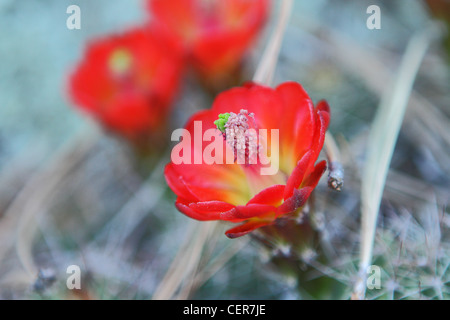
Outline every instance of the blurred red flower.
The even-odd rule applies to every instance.
[[[195,162],[176,164],[172,161],[165,167],[165,175],[167,183],[177,196],[176,205],[178,210],[190,217],[199,220],[224,220],[241,224],[227,231],[226,235],[231,238],[241,236],[257,228],[271,224],[281,216],[295,215],[306,202],[326,168],[325,160],[315,164],[322,148],[330,117],[328,104],[323,100],[315,106],[300,84],[293,82],[286,82],[274,89],[252,83],[243,87],[233,88],[220,94],[213,103],[212,109],[199,112],[189,120],[186,129],[190,134],[195,135],[194,128],[200,121],[202,125],[202,135],[207,130],[215,127],[214,122],[225,113],[231,114],[227,121],[228,130],[234,130],[229,121],[233,117],[233,125],[238,124],[236,131],[217,131],[214,139],[221,139],[225,148],[234,148],[224,137],[229,134],[235,137],[233,141],[246,141],[245,161],[219,164],[193,164]],[[279,170],[275,175],[261,175],[262,161],[252,162],[248,161],[249,153],[248,136],[240,140],[238,135],[243,133],[238,120],[240,116],[247,123],[253,122],[253,128],[273,130],[278,129],[279,139],[272,139],[268,133],[266,150],[278,147],[279,157],[275,160]],[[203,155],[208,144],[200,146],[194,143],[190,153],[191,161],[197,155]],[[236,154],[243,152],[235,149],[233,153],[236,160]]]
[[[261,30],[268,16],[269,0],[179,0],[149,0],[149,8],[153,17],[152,22],[152,27],[162,32],[169,39],[184,49],[190,64],[205,78],[216,78],[235,70],[251,44]]]
[[[76,105],[99,121],[104,127],[131,139],[143,137],[153,132],[165,123],[165,119],[170,109],[170,105],[177,90],[183,67],[183,60],[180,54],[147,28],[137,28],[119,35],[115,35],[95,40],[89,44],[83,58],[69,79],[69,94]]]

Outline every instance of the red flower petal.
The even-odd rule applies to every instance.
[[[317,185],[321,177],[325,171],[327,167],[327,164],[325,160],[323,160],[317,164],[312,172],[301,184],[302,188],[304,186],[312,187],[314,189]]]
[[[270,220],[262,220],[258,219],[256,220],[252,220],[233,228],[226,231],[226,236],[232,239],[243,236],[256,229],[265,226],[269,225],[274,222]]]
[[[312,157],[313,151],[308,151],[300,160],[288,179],[284,193],[283,197],[285,200],[292,196],[294,189],[297,189],[300,185],[304,177],[307,172],[309,165],[314,160]]]
[[[272,88],[254,84],[243,87],[236,87],[219,94],[214,101],[212,108],[212,114],[215,119],[220,113],[233,112],[238,114],[241,109],[245,109],[249,112],[253,112],[259,128],[264,129],[280,129],[280,123],[279,118],[282,113],[282,110],[276,110],[279,112],[274,112],[274,105],[282,105],[282,102],[278,96]]]
[[[189,217],[200,221],[204,221],[219,220],[220,218],[220,213],[216,212],[200,212],[193,209],[186,204],[183,199],[177,199],[177,201],[175,204],[176,208],[181,212]]]
[[[278,207],[277,212],[277,216],[284,214],[293,212],[304,205],[309,197],[314,188],[309,187],[305,187],[301,189],[295,189],[292,196],[288,199],[281,205]]]
[[[282,196],[285,189],[285,186],[281,185],[275,185],[268,188],[267,188],[260,192],[251,199],[247,204],[252,204],[259,203],[257,204],[278,205],[283,200]]]
[[[330,108],[328,102],[325,100],[321,100],[317,103],[316,108],[316,109],[324,112],[330,113]]]
[[[181,177],[180,183],[185,183],[185,189],[178,184],[174,192],[178,195],[190,199],[196,199],[196,201],[210,201],[214,200],[223,201],[236,205],[240,204],[244,204],[249,200],[248,191],[244,176],[236,176],[234,179],[232,170],[227,170],[225,165],[209,165],[181,164],[177,165],[171,164],[166,180],[172,184],[176,181],[174,177]],[[236,183],[238,177],[241,177],[241,183]],[[185,191],[193,196],[188,197]]]
[[[183,180],[182,176],[178,175],[172,163],[170,163],[165,167],[164,174],[167,182],[169,186],[176,195],[190,201],[198,201],[198,199],[187,187]]]
[[[318,110],[316,116],[316,124],[314,138],[311,145],[312,157],[313,159],[317,159],[323,147],[326,132],[328,127],[329,121],[329,113],[324,111]],[[313,170],[314,162],[310,162],[309,166],[308,171],[309,172]]]
[[[245,206],[237,206],[232,210],[221,214],[221,220],[244,220],[249,219],[255,217],[259,217],[264,216],[270,213],[274,213],[276,211],[276,207],[268,205],[260,204],[249,204]]]
[[[215,212],[226,212],[236,207],[226,202],[218,201],[204,201],[206,202],[201,202],[193,203],[189,204],[189,207],[194,210],[200,212],[210,213]]]
[[[315,117],[313,104],[307,93],[300,84],[293,82],[286,82],[276,88],[277,93],[279,94],[284,104],[283,114],[280,118],[279,126],[282,130],[280,157],[283,161],[281,163],[283,169],[288,172],[292,171],[296,165],[300,155],[308,151],[311,147],[314,135]]]

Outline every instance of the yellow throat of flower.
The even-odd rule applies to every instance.
[[[117,74],[118,75],[122,75],[126,73],[130,70],[132,63],[132,56],[130,52],[126,49],[120,48],[112,52],[112,53],[109,60],[109,66],[113,73]]]

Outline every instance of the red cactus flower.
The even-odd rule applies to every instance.
[[[162,123],[170,109],[171,101],[176,93],[183,66],[181,56],[177,51],[167,47],[160,37],[145,28],[137,28],[121,34],[95,40],[89,44],[83,58],[69,79],[69,94],[78,107],[92,116],[108,129],[132,139],[138,137],[143,136],[155,130]]]
[[[183,151],[172,149],[172,162],[165,167],[165,175],[167,183],[177,196],[176,205],[179,211],[192,218],[199,220],[223,220],[241,224],[227,231],[226,235],[231,238],[241,236],[260,227],[272,224],[280,216],[294,215],[304,205],[326,168],[325,160],[315,164],[322,148],[330,117],[328,104],[323,100],[315,106],[300,84],[293,82],[285,82],[275,89],[255,84],[234,88],[220,94],[215,100],[211,109],[199,112],[190,119],[185,129],[190,135],[183,138],[179,145],[188,143],[191,149]],[[198,159],[208,153],[209,143],[198,143],[199,130],[203,139],[222,145],[234,158],[231,162],[226,160],[226,152],[218,156],[224,161],[203,161],[199,164]],[[250,133],[252,128],[274,130],[279,133],[278,140],[268,133],[264,144],[260,143],[264,138],[252,146],[250,142],[255,140]],[[262,154],[269,150],[279,151],[279,157],[271,153],[271,163],[267,164],[261,156],[254,157],[255,149],[267,149]],[[261,169],[273,164],[280,169],[273,175],[263,175]],[[213,137],[206,138],[208,130],[215,129]],[[173,159],[178,151],[184,160]]]
[[[219,0],[149,0],[149,8],[153,17],[153,28],[159,30],[185,50],[190,63],[200,74],[206,77],[217,77],[230,72],[236,68],[244,55],[255,38],[260,32],[268,14],[269,0],[229,0],[225,1]]]

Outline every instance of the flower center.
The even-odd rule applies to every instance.
[[[260,149],[260,143],[258,138],[258,134],[256,130],[256,124],[253,113],[249,113],[246,109],[241,109],[238,114],[232,112],[219,115],[219,119],[213,122],[222,133],[227,143],[232,149],[234,153],[234,160],[239,164],[243,164],[248,165],[253,164],[257,164],[258,160],[258,153]]]
[[[274,164],[278,165],[278,160],[273,161],[273,159],[268,157],[265,151],[268,147],[266,139],[263,135],[259,135],[259,129],[256,123],[255,115],[242,108],[238,114],[232,112],[220,114],[218,118],[214,123],[219,131],[221,131],[224,138],[233,151],[235,163],[242,165],[246,176],[251,196],[255,195],[266,188],[274,185],[286,183],[286,178],[282,172],[278,170],[272,174],[266,174],[262,173],[263,167],[267,168]],[[273,150],[271,150],[271,158],[273,155]]]
[[[114,51],[111,55],[109,61],[109,66],[112,71],[113,72],[118,75],[122,75],[126,73],[131,68],[132,62],[132,56],[128,50],[121,48],[119,48]]]

